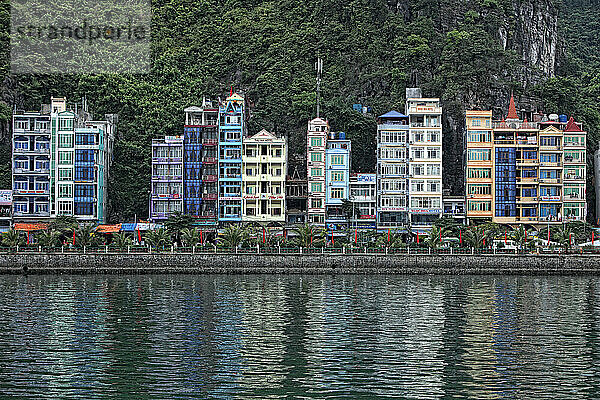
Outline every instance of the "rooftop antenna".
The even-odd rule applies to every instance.
[[[317,91],[316,98],[316,107],[317,105],[316,112],[316,117],[319,118],[320,116],[320,90],[321,78],[323,67],[323,61],[319,56],[315,65],[315,69],[317,72],[316,85],[317,83],[316,90]]]

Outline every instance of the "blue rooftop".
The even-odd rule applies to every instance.
[[[405,118],[409,117],[405,115],[394,110],[388,112],[387,113],[380,116],[377,118]]]

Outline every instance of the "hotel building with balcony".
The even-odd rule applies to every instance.
[[[152,142],[152,169],[151,186],[150,209],[150,221],[159,221],[168,219],[173,213],[183,213],[183,173],[184,169],[183,158],[184,136],[168,136],[163,139],[154,139]]]
[[[41,221],[61,215],[75,216],[80,221],[101,223],[106,221],[107,186],[116,126],[116,115],[108,114],[105,121],[94,121],[87,111],[87,103],[84,99],[81,105],[68,105],[65,98],[51,98],[51,105],[43,105],[41,112],[18,112],[13,115],[13,158],[12,162],[13,212],[14,221]]]
[[[242,221],[242,143],[246,128],[245,119],[245,102],[243,97],[237,93],[233,93],[219,106],[218,127],[219,140],[218,145],[218,222],[223,223],[238,222]]]
[[[246,222],[275,223],[285,224],[286,199],[285,194],[285,185],[287,173],[287,141],[285,137],[277,135],[266,130],[262,130],[255,135],[245,138],[243,142],[242,165],[242,221]]]
[[[308,202],[307,209],[308,223],[324,226],[325,222],[325,207],[326,187],[325,160],[327,140],[329,133],[329,122],[320,118],[316,118],[308,122],[307,139],[307,156]]]
[[[328,136],[326,144],[325,157],[325,181],[326,185],[325,192],[325,221],[328,234],[332,233],[335,235],[345,235],[348,228],[348,216],[343,207],[344,202],[349,200],[349,187],[351,164],[351,141],[347,139],[344,132],[339,132],[335,133],[331,132]]]
[[[376,213],[377,205],[376,174],[360,173],[355,173],[350,175],[349,188],[349,199],[352,205],[352,211],[350,221],[350,230],[376,230]]]
[[[585,201],[586,157],[586,134],[579,124],[563,115],[552,114],[548,117],[535,114],[530,122],[526,115],[522,120],[517,113],[513,96],[510,98],[508,116],[500,121],[492,121],[492,111],[466,111],[466,195],[467,217],[470,221],[492,221],[497,223],[514,224],[521,223],[535,225],[585,219],[587,210]]]
[[[442,110],[439,98],[423,98],[419,88],[407,88],[406,93],[406,115],[393,110],[378,117],[377,144],[377,225],[380,230],[398,230],[396,231],[427,229],[442,215]]]

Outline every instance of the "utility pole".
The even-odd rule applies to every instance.
[[[323,67],[323,61],[319,56],[315,65],[315,70],[317,71],[316,86],[316,111],[316,117],[319,118],[320,116],[320,90],[321,78]]]

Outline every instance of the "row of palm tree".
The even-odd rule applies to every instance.
[[[475,226],[465,226],[457,223],[450,218],[440,218],[426,235],[390,232],[380,233],[372,231],[357,233],[348,231],[345,236],[335,237],[328,236],[324,229],[305,224],[295,228],[289,238],[285,230],[273,231],[260,226],[244,224],[233,224],[228,226],[215,237],[209,237],[200,229],[191,225],[193,221],[190,216],[176,215],[167,221],[164,228],[143,233],[142,239],[145,244],[155,248],[164,248],[173,245],[192,247],[214,245],[222,248],[263,247],[283,246],[304,248],[329,246],[340,247],[357,245],[396,248],[415,246],[434,248],[445,246],[461,246],[473,248],[488,248],[500,239],[500,245],[509,240],[520,250],[532,249],[541,244],[545,245],[549,235],[551,246],[560,246],[567,250],[576,243],[582,243],[590,240],[591,226],[582,222],[553,226],[544,228],[533,235],[522,224],[513,229],[493,223],[487,223]],[[106,244],[122,249],[135,243],[136,235],[123,232],[110,235],[98,234],[92,225],[78,225],[77,220],[71,217],[60,217],[51,223],[47,230],[35,232],[35,244],[45,247],[54,247],[72,243],[78,247],[90,247]],[[1,241],[3,245],[13,247],[25,244],[27,236],[12,230],[2,234]]]

